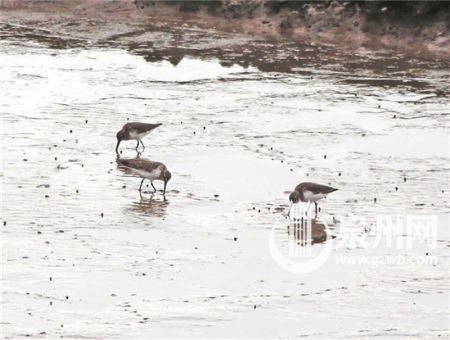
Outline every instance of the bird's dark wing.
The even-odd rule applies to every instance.
[[[118,162],[120,164],[127,167],[139,170],[151,171],[157,168],[160,164],[161,163],[155,162],[154,162],[142,159],[119,159]]]
[[[128,122],[127,127],[129,131],[134,131],[137,133],[144,133],[154,129],[163,124],[161,123],[156,124],[136,123],[129,123]]]
[[[328,186],[315,183],[307,182],[303,183],[300,183],[296,188],[297,191],[301,192],[303,187],[315,194],[323,193],[324,194],[330,193],[335,191],[339,189],[333,188]]]

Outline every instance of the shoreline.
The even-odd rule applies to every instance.
[[[445,9],[450,7],[444,4],[444,12],[435,14],[435,18],[423,9],[425,20],[414,30],[410,29],[414,22],[398,20],[398,26],[390,26],[395,18],[395,9],[384,7],[378,8],[372,3],[364,6],[373,6],[370,10],[349,2],[344,3],[332,2],[323,3],[287,2],[278,8],[270,8],[263,0],[243,2],[239,1],[206,2],[202,1],[180,2],[151,2],[120,0],[105,2],[88,0],[76,1],[31,1],[1,0],[2,23],[27,26],[78,39],[95,40],[125,38],[132,39],[138,35],[136,30],[146,25],[158,28],[175,28],[206,30],[241,35],[250,39],[258,39],[287,42],[296,42],[312,45],[333,46],[350,50],[365,49],[400,53],[420,57],[446,59],[450,58],[450,38],[446,21],[449,15]],[[213,10],[208,3],[220,3]]]

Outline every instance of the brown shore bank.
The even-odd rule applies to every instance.
[[[135,0],[97,1],[87,0],[45,1],[35,1],[1,0],[1,20],[3,24],[23,25],[37,29],[45,30],[68,39],[98,41],[110,41],[123,39],[140,41],[145,39],[143,25],[158,28],[183,27],[187,29],[202,29],[241,34],[257,37],[301,42],[309,44],[334,45],[352,49],[361,47],[375,50],[384,49],[402,53],[447,58],[450,54],[450,2],[442,1],[349,1],[345,2],[333,1],[316,2],[310,1],[225,0],[221,1],[157,1]]]

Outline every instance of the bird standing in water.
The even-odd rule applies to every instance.
[[[143,177],[139,188],[139,192],[141,192],[142,185],[145,179],[151,180],[151,185],[155,192],[157,191],[153,184],[153,180],[160,180],[164,182],[163,196],[165,196],[166,188],[168,182],[171,178],[171,174],[167,168],[163,163],[146,160],[137,158],[138,159],[117,159],[118,164],[125,167],[138,176]]]
[[[291,209],[293,204],[297,204],[300,201],[305,202],[309,202],[306,214],[308,212],[312,201],[315,205],[315,212],[317,216],[317,201],[321,199],[326,197],[328,194],[338,190],[338,189],[323,185],[309,182],[304,182],[297,185],[293,192],[290,194],[289,199],[291,203],[289,208],[288,215],[289,216]]]
[[[116,135],[118,141],[116,148],[116,153],[118,153],[118,148],[122,140],[133,140],[131,139],[137,140],[136,152],[138,151],[139,143],[141,143],[144,151],[145,147],[141,139],[148,134],[154,129],[161,125],[161,123],[155,124],[151,124],[135,122],[131,122],[124,125],[120,131]]]

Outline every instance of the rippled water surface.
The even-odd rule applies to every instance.
[[[152,337],[365,338],[392,337],[443,338],[448,336],[449,175],[448,98],[448,63],[437,60],[419,60],[389,53],[360,51],[350,53],[323,47],[260,41],[201,33],[153,32],[149,35],[167,43],[160,46],[135,43],[128,46],[73,44],[60,49],[56,38],[39,39],[4,26],[2,46],[2,221],[3,337],[144,338]],[[329,242],[343,242],[345,234],[337,226],[348,220],[372,247],[347,244],[333,249],[324,265],[307,274],[291,273],[276,262],[268,244],[272,230],[276,230],[279,249],[287,249],[290,240],[300,240],[298,228],[287,222],[288,193],[301,181],[312,181],[340,188],[319,204],[321,218],[333,228],[334,239],[324,242],[323,227],[315,229],[313,250],[320,251]],[[173,174],[163,201],[161,182],[154,182],[159,191],[152,196],[150,186],[139,196],[140,179],[116,168],[115,134],[127,120],[163,124],[143,140],[147,148],[139,157],[163,162]],[[421,241],[408,248],[408,235],[398,233],[395,248],[386,243],[387,236],[373,233],[378,216],[435,216],[437,229],[433,247]],[[386,256],[394,254],[435,257],[436,261],[427,265],[338,265],[337,256]],[[121,157],[136,158],[135,141],[121,142]]]

